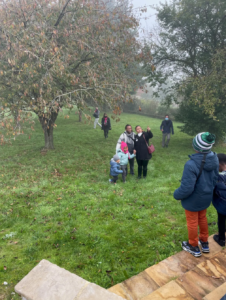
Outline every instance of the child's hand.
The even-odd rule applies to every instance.
[[[136,150],[133,150],[133,153],[136,154]]]

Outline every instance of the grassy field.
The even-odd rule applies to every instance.
[[[187,239],[187,234],[184,211],[180,203],[173,199],[173,191],[178,187],[184,164],[192,152],[191,137],[179,132],[175,123],[175,134],[172,138],[168,149],[161,147],[161,132],[159,128],[161,120],[135,115],[123,114],[119,123],[112,122],[112,129],[109,133],[109,137],[106,141],[100,128],[94,130],[92,124],[77,123],[78,116],[73,113],[69,119],[58,117],[57,128],[54,132],[55,150],[43,155],[40,151],[44,143],[44,139],[40,124],[36,123],[36,129],[29,140],[28,135],[21,136],[11,145],[1,146],[0,188],[0,295],[0,299],[19,299],[19,297],[11,294],[15,285],[42,259],[46,259],[80,276],[105,288],[112,286],[142,271],[146,268],[181,250],[180,242]],[[145,128],[149,125],[154,135],[153,142],[156,149],[148,168],[148,176],[146,180],[137,181],[136,177],[128,175],[126,184],[121,183],[121,176],[117,185],[109,185],[109,162],[115,151],[116,142],[126,123],[130,123],[134,127],[138,124]],[[217,221],[215,209],[211,206],[208,210],[208,223]],[[211,234],[217,231],[217,224],[208,226]],[[215,152],[224,152],[225,148],[215,147]],[[1,284],[5,281],[9,283],[7,287]]]

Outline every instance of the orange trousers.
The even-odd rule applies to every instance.
[[[206,214],[207,210],[206,209],[201,211],[195,212],[193,212],[186,210],[185,211],[187,223],[188,232],[189,244],[190,244],[195,247],[196,246],[198,246],[198,225],[199,227],[199,239],[204,242],[207,242],[209,234],[208,233],[208,224]]]

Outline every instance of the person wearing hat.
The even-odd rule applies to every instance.
[[[181,200],[182,205],[185,210],[186,220],[187,220],[188,236],[189,240],[182,243],[182,248],[196,257],[202,256],[201,252],[208,253],[209,251],[208,236],[208,224],[206,214],[207,209],[210,205],[213,197],[213,193],[218,177],[219,161],[217,155],[210,150],[215,142],[215,135],[208,132],[200,133],[193,138],[193,147],[196,153],[189,156],[190,160],[186,162],[184,169],[180,187],[174,191],[174,198],[177,200]],[[198,226],[199,228],[199,237],[198,234]],[[201,248],[200,252],[198,244]]]
[[[124,173],[122,172],[124,171],[120,170],[120,159],[118,155],[116,155],[118,154],[114,155],[110,162],[110,166],[111,166],[110,170],[110,174],[113,178],[108,180],[110,183],[114,183],[114,184],[116,183],[118,179],[118,175]]]

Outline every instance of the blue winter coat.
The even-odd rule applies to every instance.
[[[172,130],[172,134],[174,134],[173,122],[170,120],[163,120],[161,124],[160,129],[161,131],[163,128],[163,134],[170,134]]]
[[[219,164],[218,158],[216,154],[211,152],[206,155],[206,161],[201,175],[197,182],[197,178],[200,171],[201,163],[203,159],[203,154],[199,153],[194,154],[190,156],[189,155],[190,159],[185,165],[180,187],[174,192],[174,198],[177,200],[181,200],[181,203],[184,209],[191,211],[200,211],[205,209],[209,207],[211,203],[213,196],[213,191],[217,181],[218,176]]]
[[[127,165],[128,163],[129,155],[131,160],[133,158],[136,156],[133,154],[128,154],[130,153],[125,154],[122,150],[118,150],[117,153],[118,157],[119,155],[120,161],[120,165]]]
[[[116,176],[124,172],[121,170],[120,169],[120,164],[119,164],[112,159],[111,158],[110,164],[111,168],[110,169],[110,175],[112,176]]]
[[[221,173],[218,176],[218,181],[215,187],[214,191],[213,204],[217,211],[218,212],[221,214],[226,215],[226,171]]]

